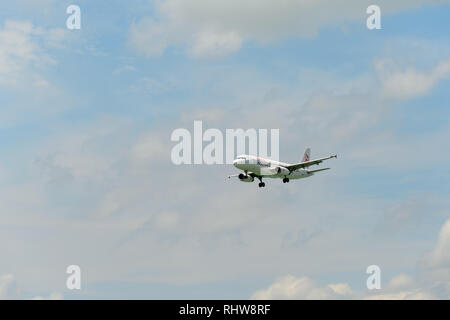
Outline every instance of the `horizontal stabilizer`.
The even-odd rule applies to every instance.
[[[309,170],[308,171],[309,173],[313,173],[326,170],[328,170],[331,168],[321,168],[323,169]]]

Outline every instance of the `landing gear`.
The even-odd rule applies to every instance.
[[[283,177],[283,183],[288,183],[289,182],[289,178],[285,177],[284,179]]]
[[[258,178],[260,181],[261,182],[257,185],[261,188],[262,187],[265,187],[265,183],[262,181],[262,177],[258,177]]]

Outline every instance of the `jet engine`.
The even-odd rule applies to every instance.
[[[254,178],[252,176],[246,175],[242,173],[240,175],[239,173],[238,179],[239,177],[240,181],[245,182],[253,182],[254,180]]]
[[[280,174],[286,176],[290,174],[290,171],[284,167],[276,167],[275,170],[277,174]]]

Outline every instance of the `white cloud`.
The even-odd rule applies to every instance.
[[[405,275],[400,275],[392,279],[387,289],[383,289],[374,293],[365,293],[352,290],[348,284],[344,283],[330,284],[324,287],[317,286],[315,282],[309,278],[305,277],[300,278],[290,275],[280,278],[267,288],[256,292],[250,298],[259,300],[270,299],[300,299],[304,300],[315,299],[325,299],[329,300],[342,299],[390,300],[412,300],[435,299],[440,297],[433,294],[432,290],[411,287],[412,283],[412,279]]]
[[[152,162],[153,163],[158,162],[169,161],[168,151],[167,146],[167,141],[168,137],[160,136],[162,135],[154,132],[150,132],[140,137],[132,147],[131,154],[132,159],[137,163],[143,164]]]
[[[37,296],[31,299],[34,300],[63,300],[64,298],[63,294],[56,292],[55,293],[51,293],[48,297]]]
[[[37,54],[38,48],[37,44],[31,40],[31,36],[36,33],[36,30],[30,22],[6,21],[3,28],[0,29],[0,84],[4,84],[11,81],[17,81],[17,74],[26,68],[29,64],[38,62],[38,58]]]
[[[331,284],[322,288],[317,286],[314,281],[306,277],[299,278],[289,275],[280,278],[266,289],[255,292],[250,299],[306,299],[329,299],[350,298],[353,293],[349,286],[343,283]]]
[[[371,295],[364,298],[367,300],[425,300],[436,299],[436,297],[432,294],[429,292],[423,291],[419,290],[407,291],[403,291],[392,293],[383,294],[375,295]]]
[[[17,299],[19,296],[19,289],[15,280],[14,276],[11,274],[6,274],[4,275],[0,275],[0,299]]]
[[[129,72],[136,71],[136,68],[134,66],[130,65],[126,65],[124,66],[118,67],[111,73],[114,75],[119,75],[123,73],[124,72]]]
[[[416,68],[409,66],[403,67],[394,61],[387,59],[387,60],[378,60],[375,65],[382,84],[382,93],[385,97],[397,99],[408,99],[426,95],[431,91],[440,80],[450,77],[450,60],[446,60],[442,61],[432,69],[426,70],[417,70]]]
[[[289,37],[309,37],[314,35],[322,28],[326,26],[333,26],[358,21],[365,27],[366,9],[373,2],[356,0],[346,1],[306,0],[302,1],[292,0],[275,1],[269,0],[249,0],[244,2],[236,0],[223,1],[217,0],[168,0],[154,2],[158,20],[146,18],[132,25],[130,31],[130,42],[135,49],[147,56],[161,55],[169,45],[186,45],[190,53],[196,57],[222,56],[237,51],[245,41],[257,41],[263,43],[273,42]],[[440,0],[388,1],[381,0],[377,3],[382,9],[382,13],[386,14],[420,6],[444,2]]]
[[[380,294],[373,294],[366,297],[368,299],[449,299],[450,293],[450,220],[446,220],[440,230],[436,246],[419,260],[419,274],[416,279],[404,274],[399,275],[395,277],[390,281],[385,290]]]
[[[417,281],[410,276],[405,274],[400,274],[392,278],[388,284],[380,290],[360,292],[352,290],[347,283],[331,284],[325,287],[318,287],[313,280],[306,277],[297,277],[290,275],[279,278],[271,285],[267,288],[256,292],[252,295],[251,299],[328,299],[351,298],[374,300],[413,300],[436,299],[448,299],[450,296],[450,258],[449,254],[450,250],[450,220],[447,220],[441,228],[437,245],[430,253],[426,255],[421,263],[421,271],[425,273],[426,277],[419,277]],[[433,275],[430,277],[430,271]]]
[[[10,274],[0,275],[0,300],[14,300],[22,298],[21,294],[21,290],[20,290],[14,275]],[[60,293],[54,292],[47,297],[37,296],[31,299],[34,300],[62,300],[64,296]]]
[[[332,289],[334,293],[338,295],[339,296],[345,296],[349,297],[353,295],[354,293],[348,284],[344,283],[337,283],[335,284],[329,284],[328,287]]]
[[[194,36],[193,44],[189,51],[190,54],[196,57],[211,57],[213,58],[225,56],[236,51],[241,47],[242,43],[242,39],[240,35],[235,32],[231,32],[219,33],[208,30],[199,33]]]
[[[48,47],[53,48],[61,49],[66,48],[66,41],[68,40],[70,32],[66,29],[60,28],[54,28],[45,31],[41,31],[43,32],[43,37],[45,42]]]
[[[179,215],[177,213],[169,212],[162,212],[155,217],[155,223],[158,228],[167,230],[171,230],[175,228],[179,225],[180,219]]]
[[[143,54],[149,57],[161,55],[164,51],[169,43],[168,35],[165,29],[164,25],[159,24],[155,22],[149,18],[144,19],[132,24],[130,30],[130,40],[129,38],[130,45],[136,48]]]
[[[405,274],[401,274],[392,278],[390,282],[388,283],[387,288],[391,290],[398,290],[407,288],[411,288],[414,283],[414,280],[409,276]]]
[[[31,22],[27,21],[6,20],[0,30],[0,86],[19,88],[28,87],[28,84],[41,90],[45,87],[49,86],[48,82],[41,73],[43,67],[56,64],[56,62],[50,55],[45,52],[48,47],[59,48],[64,47],[64,42],[67,38],[67,31],[60,28],[46,30],[40,27],[35,27]]]
[[[433,250],[428,253],[424,255],[420,262],[421,265],[424,270],[424,277],[431,281],[438,282],[447,281],[449,288],[450,286],[450,219],[445,222],[445,224],[441,229],[439,235],[437,244]],[[448,292],[448,296],[450,297],[450,292]]]
[[[450,220],[447,220],[444,225],[441,229],[439,235],[437,244],[433,251],[426,257],[427,265],[434,267],[440,267],[444,266],[450,269]]]

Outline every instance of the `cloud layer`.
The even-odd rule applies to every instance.
[[[314,281],[309,278],[305,277],[300,278],[290,275],[285,276],[278,279],[266,289],[259,290],[252,295],[251,299],[359,299],[382,300],[412,300],[435,299],[450,299],[450,260],[448,257],[450,242],[450,220],[447,220],[444,224],[441,229],[436,247],[429,253],[425,256],[421,262],[420,278],[415,280],[411,277],[404,274],[400,274],[392,278],[386,286],[382,285],[381,289],[372,291],[366,290],[365,292],[352,290],[348,284],[344,283],[330,284],[325,287],[319,287]]]
[[[138,285],[146,284],[158,296],[157,284],[181,287],[211,285],[210,297],[222,292],[219,283],[242,285],[245,298],[279,275],[286,275],[254,297],[299,298],[349,298],[366,297],[350,279],[322,283],[319,279],[341,273],[355,275],[374,262],[391,274],[397,274],[379,296],[416,297],[446,297],[448,273],[447,228],[443,228],[436,248],[425,255],[448,214],[449,204],[445,168],[448,164],[450,129],[446,116],[446,94],[442,89],[448,78],[449,51],[441,50],[437,39],[418,39],[426,50],[418,52],[400,44],[390,49],[360,47],[367,41],[350,30],[345,31],[357,39],[334,42],[320,37],[320,29],[359,24],[365,29],[365,3],[353,1],[252,1],[244,2],[192,1],[157,1],[154,7],[111,6],[106,18],[85,20],[66,47],[67,35],[57,27],[65,22],[58,14],[53,26],[46,22],[5,21],[0,28],[1,141],[0,178],[0,253],[1,291],[4,297],[61,297],[50,292],[65,292],[66,266],[76,264],[82,268],[82,297],[104,297],[111,294],[136,295]],[[328,163],[333,169],[309,179],[286,185],[267,178],[265,189],[225,178],[237,170],[231,166],[175,166],[170,160],[172,131],[177,128],[192,129],[193,120],[203,120],[205,128],[280,128],[281,160],[297,162],[306,147],[312,147],[312,157],[338,152],[339,158]],[[426,1],[381,2],[383,14],[423,5]],[[417,277],[401,274],[419,261],[420,267]],[[276,45],[287,38],[293,49],[286,52]],[[383,45],[389,37],[384,33],[370,33]],[[97,13],[105,10],[92,3],[84,9]],[[185,59],[184,52],[192,57],[229,58],[200,60]],[[143,10],[143,16],[132,22],[123,17],[134,17]],[[242,49],[243,57],[229,55]],[[126,40],[136,51],[123,47]],[[48,107],[62,112],[48,114]],[[80,50],[86,44],[96,50]],[[172,289],[169,298],[181,291]],[[130,286],[122,291],[123,282]]]
[[[155,9],[157,13],[157,18],[145,18],[133,24],[130,30],[130,43],[139,52],[149,57],[161,55],[170,45],[187,47],[187,52],[194,57],[221,57],[237,51],[246,41],[255,41],[261,43],[270,43],[293,37],[312,37],[325,27],[343,27],[345,23],[360,22],[361,26],[365,26],[366,14],[366,8],[373,2],[356,0],[346,1],[309,1],[285,0],[275,3],[270,0],[258,0],[243,1],[197,0],[189,1],[177,0],[155,1]],[[432,1],[418,0],[410,1],[403,0],[399,1],[378,1],[377,5],[381,7],[383,15],[411,8],[416,8],[425,4],[446,2],[440,0]]]

